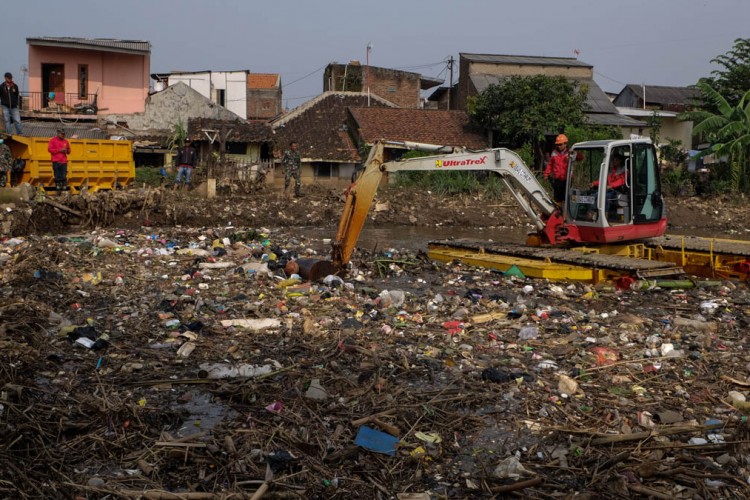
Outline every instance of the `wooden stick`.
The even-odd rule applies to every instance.
[[[175,447],[182,447],[189,448],[193,447],[198,448],[204,448],[207,446],[206,443],[185,443],[179,442],[163,441],[159,441],[155,443],[156,446]]]
[[[119,490],[119,493],[128,497],[137,498],[144,498],[148,500],[218,500],[223,497],[215,493],[195,492],[173,493],[162,490]]]
[[[643,494],[648,496],[652,496],[659,499],[670,500],[674,498],[672,495],[665,494],[659,491],[636,484],[627,484],[628,489],[637,493]]]
[[[721,379],[722,379],[738,385],[746,387],[750,387],[750,382],[748,382],[742,381],[722,374]]]
[[[399,428],[395,426],[382,421],[377,418],[373,418],[372,423],[376,425],[382,429],[386,432],[396,437],[399,437],[401,433]]]
[[[490,489],[492,493],[503,493],[512,492],[535,486],[541,485],[543,483],[543,479],[539,477],[506,485],[492,486]]]
[[[375,414],[352,421],[351,424],[354,426],[359,426],[371,422],[379,417],[392,415],[396,412],[395,408],[387,410]]]
[[[67,206],[53,201],[48,198],[45,198],[44,201],[45,203],[50,205],[61,210],[63,210],[73,214],[79,217],[83,218],[85,216],[80,212],[75,210],[68,207]]]
[[[252,500],[258,500],[263,497],[263,496],[267,491],[269,487],[269,486],[268,482],[264,482],[255,492],[251,498],[249,499]]]

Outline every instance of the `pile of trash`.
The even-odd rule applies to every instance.
[[[419,254],[396,250],[359,254],[345,276],[326,275],[313,282],[305,278],[309,260],[328,257],[325,243],[279,230],[231,227],[142,229],[10,238],[1,243],[0,372],[1,497],[28,498],[395,498],[413,500],[454,497],[479,498],[516,492],[532,497],[567,495],[673,498],[744,497],[750,493],[750,433],[746,416],[750,410],[750,353],[745,331],[750,321],[750,295],[746,283],[686,280],[669,288],[644,280],[624,289],[613,283],[588,284],[538,281],[456,263],[438,264]]]

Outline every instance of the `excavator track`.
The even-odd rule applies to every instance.
[[[460,240],[430,241],[428,255],[433,259],[445,261],[457,260],[507,271],[513,266],[521,270],[526,276],[560,280],[598,281],[626,276],[634,276],[644,278],[672,276],[684,273],[683,269],[671,262],[664,262],[631,256],[639,253],[632,251],[630,246],[613,246],[609,249],[620,253],[606,253],[604,248],[587,248],[567,249],[547,247],[537,247],[511,244],[483,243]]]
[[[746,280],[750,279],[750,241],[698,237],[693,236],[666,235],[661,237],[646,239],[643,243],[654,259],[675,264],[684,268],[687,273],[707,277]]]
[[[686,274],[709,278],[719,278],[743,280],[750,280],[750,241],[671,235],[666,235],[635,243],[618,245],[614,244],[591,247],[560,248],[528,246],[513,244],[487,243],[462,240],[430,241],[428,254],[431,258],[444,261],[458,260],[476,265],[494,268],[506,271],[515,265],[524,275],[557,280],[599,281],[628,275],[643,278],[655,278]]]
[[[692,236],[670,235],[663,235],[665,236],[647,239],[643,243],[647,246],[653,248],[666,248],[674,250],[679,250],[684,249],[688,251],[703,252],[712,252],[719,254],[741,256],[745,257],[750,255],[750,241],[710,238]]]

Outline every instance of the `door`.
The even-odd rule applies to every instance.
[[[52,64],[46,63],[42,65],[42,87],[43,97],[42,101],[45,108],[53,101],[58,104],[65,104],[64,68],[64,64]]]
[[[634,223],[649,223],[657,221],[664,217],[664,208],[660,185],[659,169],[654,146],[647,143],[635,143],[633,147],[633,172],[632,177],[634,209],[633,211]]]

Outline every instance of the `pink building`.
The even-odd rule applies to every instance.
[[[53,112],[58,113],[86,115],[107,114],[126,114],[144,111],[150,83],[150,45],[148,41],[59,37],[26,38],[28,46],[29,92],[24,97],[23,111],[25,115],[38,116]]]

